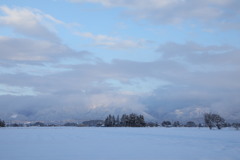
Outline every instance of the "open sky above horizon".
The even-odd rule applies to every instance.
[[[204,0],[200,1],[190,0],[82,0],[44,0],[40,1],[24,0],[0,0],[0,118],[11,120],[54,120],[102,118],[107,114],[118,114],[134,112],[145,115],[148,119],[157,120],[164,118],[173,119],[191,119],[198,118],[205,112],[216,112],[231,120],[240,120],[240,35],[240,0]]]

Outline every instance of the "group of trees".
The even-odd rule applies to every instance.
[[[104,122],[104,126],[109,127],[142,127],[146,126],[145,119],[144,121],[144,116],[142,115],[138,115],[133,113],[129,115],[125,114],[124,113],[120,119],[119,114],[115,119],[115,116],[114,115],[110,115],[106,118]]]
[[[0,119],[0,127],[5,127],[5,121],[4,121]]]
[[[105,121],[99,120],[93,120],[82,122],[82,124],[72,123],[66,123],[63,125],[49,124],[45,124],[42,122],[38,122],[25,125],[21,124],[15,124],[17,123],[11,124],[7,124],[7,126],[15,127],[19,127],[28,126],[28,127],[33,126],[74,126],[78,127],[83,126],[96,126],[101,127],[99,126],[112,127],[147,127],[145,126],[152,127],[162,126],[165,127],[209,127],[209,129],[213,129],[215,126],[218,130],[224,127],[233,127],[238,130],[240,127],[240,123],[231,123],[233,124],[226,123],[225,119],[220,116],[220,115],[212,113],[205,113],[203,117],[204,119],[205,124],[196,124],[192,121],[189,121],[184,124],[182,124],[178,121],[176,121],[172,123],[169,121],[164,121],[160,124],[151,122],[146,123],[143,115],[138,115],[133,113],[128,115],[127,114],[123,114],[120,118],[119,114],[116,118],[115,116],[110,114],[110,115],[106,117]],[[5,121],[4,121],[0,119],[0,127],[4,127],[6,126]]]
[[[106,118],[104,122],[104,126],[109,127],[143,127],[147,126],[147,124],[144,119],[144,116],[142,115],[138,115],[133,113],[129,115],[125,114],[124,113],[120,119],[119,114],[116,118],[114,115],[110,115]],[[227,125],[224,118],[223,119],[220,115],[211,113],[206,113],[204,114],[204,118],[205,126],[206,126],[210,128],[211,129],[215,127],[219,129],[220,129],[223,127],[227,126]],[[188,121],[185,125],[181,125],[179,121],[175,121],[173,124],[169,121],[164,121],[160,124],[164,127],[179,127],[183,126],[184,127],[195,127],[200,126],[198,127],[203,127],[204,125],[200,124],[198,125],[196,124],[192,121]],[[234,126],[237,130],[238,129],[240,128],[240,124],[238,123],[234,123],[233,128]]]
[[[161,125],[164,127],[203,127],[205,126],[211,128],[209,129],[213,129],[215,126],[218,129],[220,129],[224,127],[231,127],[231,126],[237,129],[239,129],[240,127],[240,123],[233,123],[232,125],[227,123],[226,123],[225,119],[220,116],[220,115],[212,113],[205,113],[204,115],[204,119],[205,125],[200,123],[201,124],[196,125],[193,121],[189,121],[185,124],[184,125],[179,123],[179,121],[175,121],[173,124],[169,121],[163,121]]]
[[[164,127],[203,127],[205,126],[211,128],[209,129],[213,129],[215,126],[218,129],[220,129],[224,127],[228,127],[232,126],[237,129],[239,129],[240,127],[240,123],[227,124],[225,121],[225,119],[220,116],[221,115],[210,113],[205,113],[204,115],[204,119],[205,125],[200,123],[201,124],[196,125],[193,121],[189,121],[185,124],[180,124],[180,122],[178,121],[174,121],[176,122],[172,123],[169,121],[164,121],[160,124]]]

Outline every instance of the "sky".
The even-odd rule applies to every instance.
[[[79,120],[104,119],[106,115],[111,114],[135,113],[144,115],[148,121],[175,120],[192,120],[201,121],[203,113],[210,112],[217,113],[226,119],[234,121],[240,120],[240,20],[240,0],[234,0],[117,0],[43,0],[39,1],[25,0],[0,0],[0,118],[10,121],[34,121]]]

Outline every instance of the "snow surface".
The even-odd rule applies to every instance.
[[[31,127],[27,128],[0,128],[0,160],[240,160],[240,132],[233,129],[214,130],[210,130],[206,128],[163,128],[159,127],[155,128],[94,128],[62,127],[51,127],[47,128],[35,127]]]

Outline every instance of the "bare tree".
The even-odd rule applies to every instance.
[[[225,119],[220,116],[221,115],[209,113],[205,113],[204,116],[204,120],[206,125],[211,129],[214,127],[218,127],[216,128],[221,129],[225,124]]]
[[[233,123],[232,126],[237,130],[239,130],[240,126],[240,123]]]

